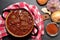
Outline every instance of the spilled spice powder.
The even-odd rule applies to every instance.
[[[52,23],[53,24],[48,24],[46,28],[46,31],[50,34],[56,34],[58,32],[58,28],[57,25]]]

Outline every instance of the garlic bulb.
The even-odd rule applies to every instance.
[[[48,8],[46,8],[45,7],[41,9],[42,12],[47,13],[50,15],[52,13],[46,9]]]

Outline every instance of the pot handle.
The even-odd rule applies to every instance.
[[[38,32],[38,29],[35,25],[34,28],[31,34],[32,36],[36,36]],[[37,30],[36,34],[35,31],[35,30]]]

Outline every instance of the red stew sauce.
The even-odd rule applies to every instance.
[[[7,20],[6,24],[7,22],[7,27],[9,31],[15,35],[20,36],[26,35],[28,33],[33,29],[34,21],[33,23],[33,18],[29,12],[25,10],[13,10],[15,11],[11,11],[9,15],[9,17],[8,15],[6,22]]]

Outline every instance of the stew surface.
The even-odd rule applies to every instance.
[[[16,35],[21,36],[22,36],[28,33],[32,30],[34,24],[33,20],[33,16],[32,18],[31,14],[28,14],[30,13],[25,10],[14,10],[13,12],[12,10],[10,14],[7,18],[7,27],[10,32]]]

